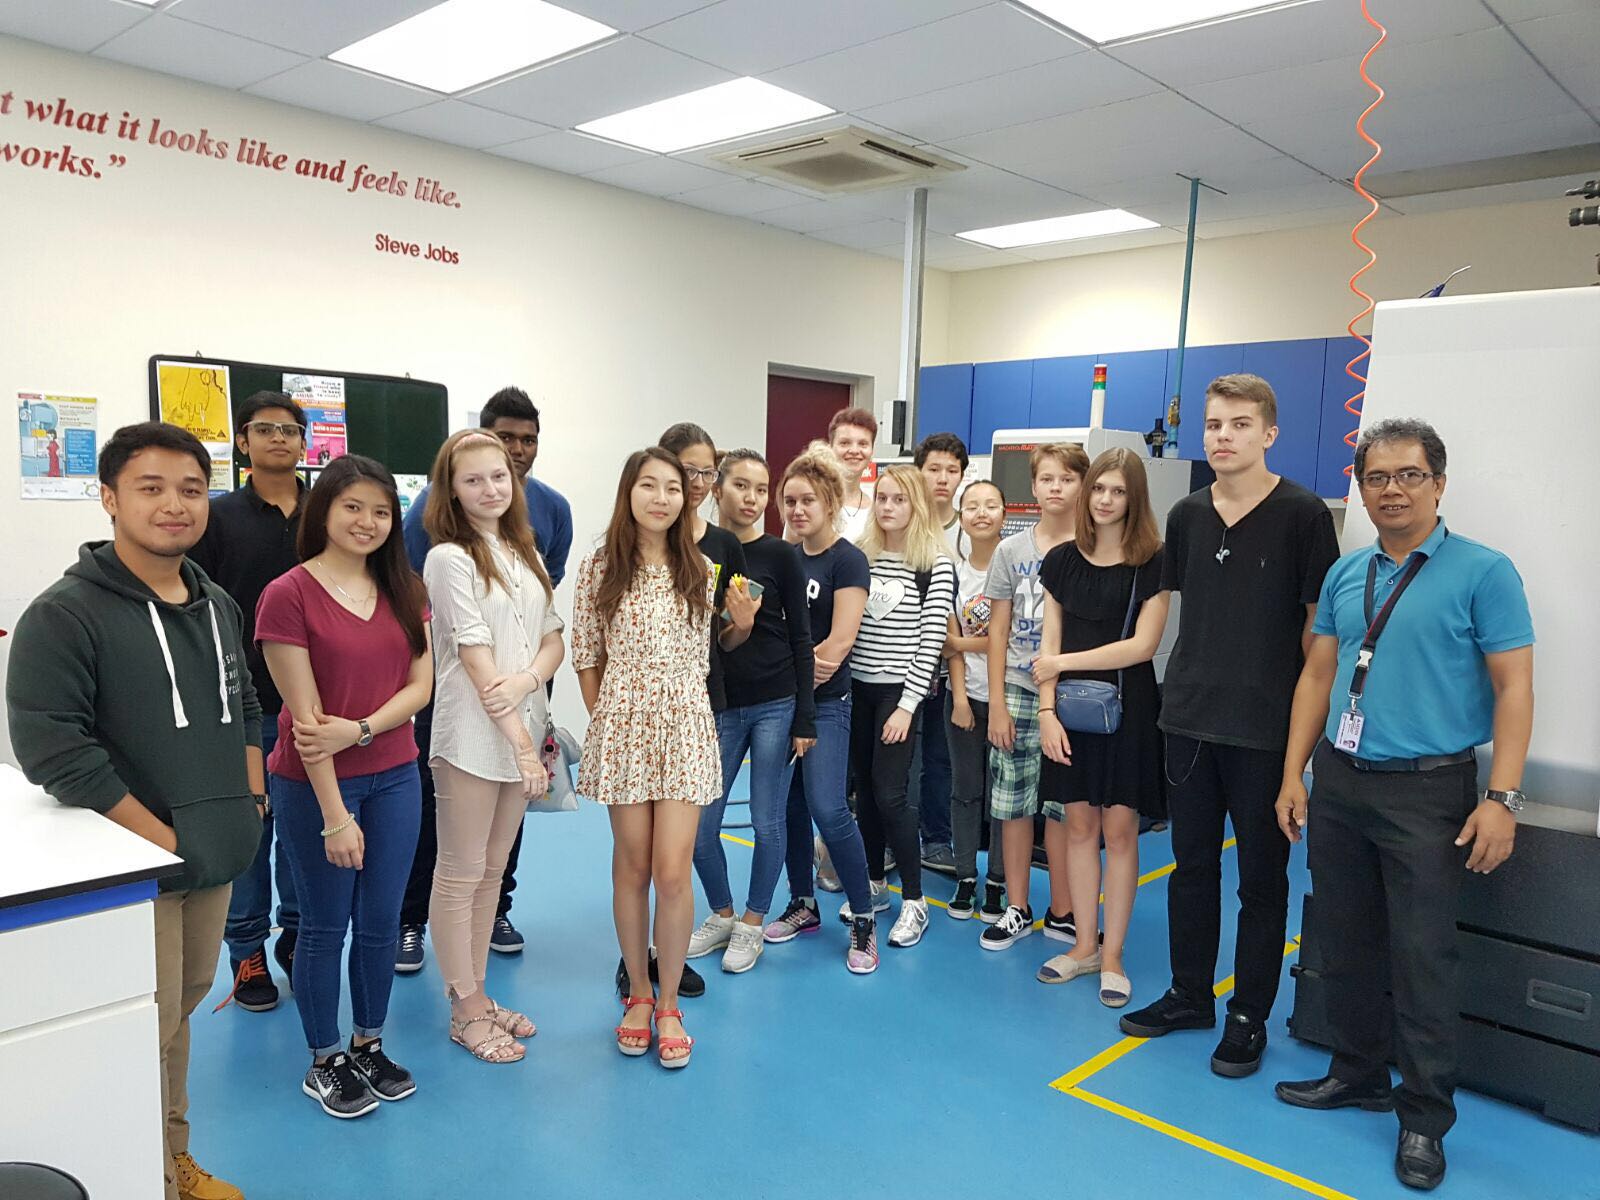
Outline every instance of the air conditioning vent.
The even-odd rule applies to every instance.
[[[760,176],[823,193],[859,192],[894,186],[925,183],[938,176],[964,170],[964,166],[911,147],[895,143],[851,126],[794,140],[718,154],[714,160]]]

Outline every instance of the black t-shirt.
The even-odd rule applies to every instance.
[[[1126,637],[1131,637],[1144,603],[1161,591],[1165,551],[1159,548],[1149,561],[1136,567],[1124,563],[1101,567],[1088,561],[1075,542],[1065,542],[1049,550],[1042,563],[1039,576],[1044,587],[1062,608],[1061,653],[1076,653],[1095,649],[1124,639],[1123,628],[1127,620],[1131,588],[1137,583],[1137,597]],[[1117,670],[1065,672],[1061,678],[1101,680],[1116,683]]]
[[[724,609],[727,584],[732,575],[747,573],[743,546],[731,532],[708,523],[704,534],[697,543],[701,552],[712,561],[715,574],[714,609],[711,636],[710,668],[708,678],[708,691],[714,713],[727,708],[724,683],[722,656],[717,642],[724,624],[719,614]]]
[[[801,568],[799,548],[767,533],[742,545],[746,562],[745,575],[764,589],[750,638],[735,650],[723,654],[725,691],[729,707],[745,707],[795,696],[796,704],[791,730],[794,737],[815,737],[812,643],[806,595],[806,577]]]
[[[263,654],[254,637],[257,604],[266,586],[298,564],[297,534],[308,488],[301,482],[295,512],[286,518],[279,507],[264,500],[248,480],[243,487],[212,502],[206,531],[187,556],[237,602],[242,612],[245,658],[264,716],[276,718],[284,703],[265,665]]]
[[[1167,665],[1160,725],[1167,733],[1255,749],[1280,752],[1286,745],[1293,693],[1303,662],[1301,643],[1308,604],[1316,604],[1326,571],[1340,555],[1331,514],[1320,497],[1282,478],[1270,494],[1230,528],[1225,526],[1213,504],[1209,487],[1193,493],[1173,507],[1168,518],[1162,588],[1181,593],[1178,638]]]
[[[820,554],[810,555],[801,548],[799,558],[807,580],[806,591],[814,646],[831,635],[835,594],[839,589],[856,588],[868,593],[871,586],[870,565],[864,553],[849,541],[841,537]],[[814,692],[818,700],[839,699],[850,691],[850,657],[847,653],[834,675]]]

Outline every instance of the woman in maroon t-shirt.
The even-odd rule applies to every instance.
[[[302,1088],[333,1117],[354,1118],[416,1090],[411,1075],[384,1054],[381,1037],[391,989],[401,901],[416,845],[420,820],[420,787],[411,717],[429,700],[434,675],[424,590],[404,554],[395,481],[381,463],[347,454],[323,471],[307,500],[297,542],[302,564],[268,585],[259,603],[255,630],[271,675],[284,699],[276,748],[268,761],[272,799],[301,903],[301,925],[292,983],[313,1062]],[[346,929],[354,928],[350,967],[354,1030],[347,1053],[338,1026],[341,960]]]

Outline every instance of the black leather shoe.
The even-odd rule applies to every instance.
[[[1395,1173],[1400,1182],[1408,1187],[1419,1190],[1433,1190],[1443,1180],[1446,1170],[1446,1163],[1441,1140],[1402,1129],[1399,1136],[1395,1161]]]
[[[1388,1112],[1393,1110],[1392,1090],[1388,1081],[1359,1084],[1347,1083],[1330,1075],[1312,1080],[1279,1082],[1274,1089],[1278,1099],[1290,1105],[1315,1110],[1328,1110],[1351,1107],[1373,1112]]]
[[[705,979],[686,962],[680,982],[679,995],[684,998],[698,998],[704,995],[706,988]],[[631,981],[624,961],[620,957],[614,980],[619,997],[627,997],[631,990]],[[659,984],[659,971],[657,957],[652,949],[650,957],[649,977],[652,984]]]

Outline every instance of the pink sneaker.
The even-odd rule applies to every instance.
[[[766,942],[775,944],[787,942],[802,934],[815,932],[822,926],[816,907],[808,905],[798,898],[793,898],[779,919],[767,925],[763,935]]]
[[[853,974],[867,974],[876,971],[879,962],[875,918],[869,916],[854,919],[851,926],[849,947],[847,951],[847,969]]]

